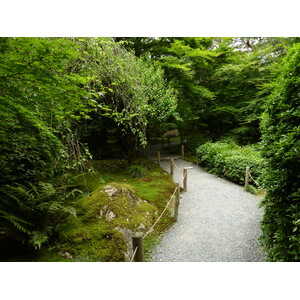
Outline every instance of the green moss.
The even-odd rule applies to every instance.
[[[70,217],[58,228],[56,237],[49,246],[49,251],[45,248],[37,260],[42,261],[124,261],[124,254],[127,248],[123,235],[114,228],[127,228],[133,231],[148,231],[164,208],[174,190],[175,186],[170,175],[161,169],[150,160],[140,159],[134,163],[138,163],[147,169],[147,177],[141,178],[130,178],[127,174],[128,163],[124,160],[114,161],[95,161],[90,164],[99,175],[86,177],[78,177],[77,180],[91,179],[87,187],[93,187],[93,191],[76,201],[77,217]],[[154,232],[148,235],[144,241],[146,251],[150,251],[158,238],[153,238],[167,228],[174,222],[170,208],[165,215],[157,224]],[[118,191],[111,196],[104,190],[108,187],[114,188]],[[106,217],[110,211],[112,219]]]

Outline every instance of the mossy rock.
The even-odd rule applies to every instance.
[[[68,221],[61,225],[58,231],[58,240],[56,248],[56,255],[52,255],[56,260],[65,261],[128,261],[132,255],[132,233],[137,231],[142,232],[146,232],[152,225],[157,214],[157,208],[153,205],[144,200],[138,198],[135,190],[131,185],[112,182],[96,189],[90,194],[77,201],[77,218],[68,218]],[[60,256],[59,260],[57,256]]]

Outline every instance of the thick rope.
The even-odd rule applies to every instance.
[[[249,172],[249,174],[254,183],[261,189],[262,189],[260,185],[255,181],[251,174],[251,172]]]
[[[181,171],[181,170],[176,164],[174,160],[174,165],[177,170]]]
[[[161,214],[156,221],[151,227],[148,231],[144,236],[143,239],[151,232],[162,216],[170,204],[177,190],[177,187],[176,187],[169,201]]]
[[[134,251],[133,254],[133,255],[130,261],[131,263],[133,261],[138,248],[138,246],[137,246]]]

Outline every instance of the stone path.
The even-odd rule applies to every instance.
[[[176,159],[173,178],[175,182],[182,182],[183,176],[183,167],[194,167],[188,171],[188,191],[181,194],[179,210],[178,220],[162,237],[161,241],[154,250],[151,256],[151,261],[156,262],[258,262],[265,261],[265,257],[259,245],[258,240],[261,233],[259,226],[263,211],[258,208],[259,198],[251,194],[244,191],[243,187],[230,182],[208,173],[202,168],[181,159]],[[162,151],[159,146],[151,146],[151,152],[147,152],[149,157],[156,162],[156,156],[157,150],[161,151],[161,158],[168,157],[173,157],[165,151]],[[170,173],[170,165],[169,161],[162,161],[160,166]]]

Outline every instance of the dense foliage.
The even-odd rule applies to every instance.
[[[163,122],[174,113],[177,103],[176,96],[173,89],[168,87],[160,67],[153,65],[151,61],[139,59],[109,38],[0,38],[0,45],[0,182],[1,186],[0,221],[0,231],[6,236],[14,236],[39,248],[48,238],[46,227],[55,227],[53,223],[43,224],[49,212],[56,214],[54,218],[59,218],[59,211],[65,209],[63,198],[57,196],[62,190],[56,179],[68,173],[80,173],[88,171],[87,160],[91,158],[90,151],[94,153],[97,144],[103,146],[110,139],[121,146],[125,153],[132,153],[138,146],[146,144],[146,127],[152,123],[158,124]],[[44,182],[43,187],[50,187],[50,200],[44,194],[39,182]],[[40,239],[36,238],[38,231]]]
[[[224,143],[220,142],[212,143],[209,142],[202,145],[197,148],[197,155],[198,155],[200,164],[204,166],[208,171],[212,173],[228,179],[239,184],[243,184],[245,179],[245,171],[246,167],[250,167],[252,176],[258,180],[259,176],[261,176],[265,166],[264,161],[260,155],[260,152],[251,146],[245,146],[241,147],[233,143]]]
[[[296,42],[298,38],[222,38],[200,37],[163,37],[159,38],[121,38],[128,49],[133,49],[138,57],[148,56],[163,68],[167,79],[178,92],[178,112],[183,120],[168,120],[177,124],[182,135],[188,137],[192,134],[199,134],[208,133],[211,139],[217,140],[226,135],[240,144],[257,143],[260,139],[259,123],[264,101],[273,88],[272,80],[276,77],[278,67],[288,48]]]
[[[72,205],[76,189],[73,178],[92,171],[89,159],[120,158],[132,161],[140,147],[144,147],[153,137],[157,140],[168,130],[187,139],[187,148],[194,152],[196,148],[200,161],[209,171],[241,184],[244,180],[245,167],[250,166],[252,175],[269,191],[263,203],[266,213],[262,224],[264,232],[262,240],[272,260],[299,261],[299,139],[299,38],[256,37],[224,38],[200,37],[134,37],[128,38],[0,38],[0,238],[10,236],[38,248],[48,241],[67,214],[76,215]],[[144,176],[146,171],[142,166],[134,165],[127,172],[128,177],[138,178]],[[262,147],[254,146],[262,140]]]
[[[269,254],[269,259],[273,261],[300,261],[300,147],[300,97],[299,93],[300,81],[300,45],[298,44],[291,48],[290,52],[284,60],[284,63],[280,69],[280,74],[275,84],[275,88],[273,92],[270,96],[266,104],[266,110],[262,119],[262,153],[267,161],[267,166],[265,180],[265,184],[268,191],[268,195],[264,200],[263,205],[265,212],[262,224],[263,232],[263,242]]]

